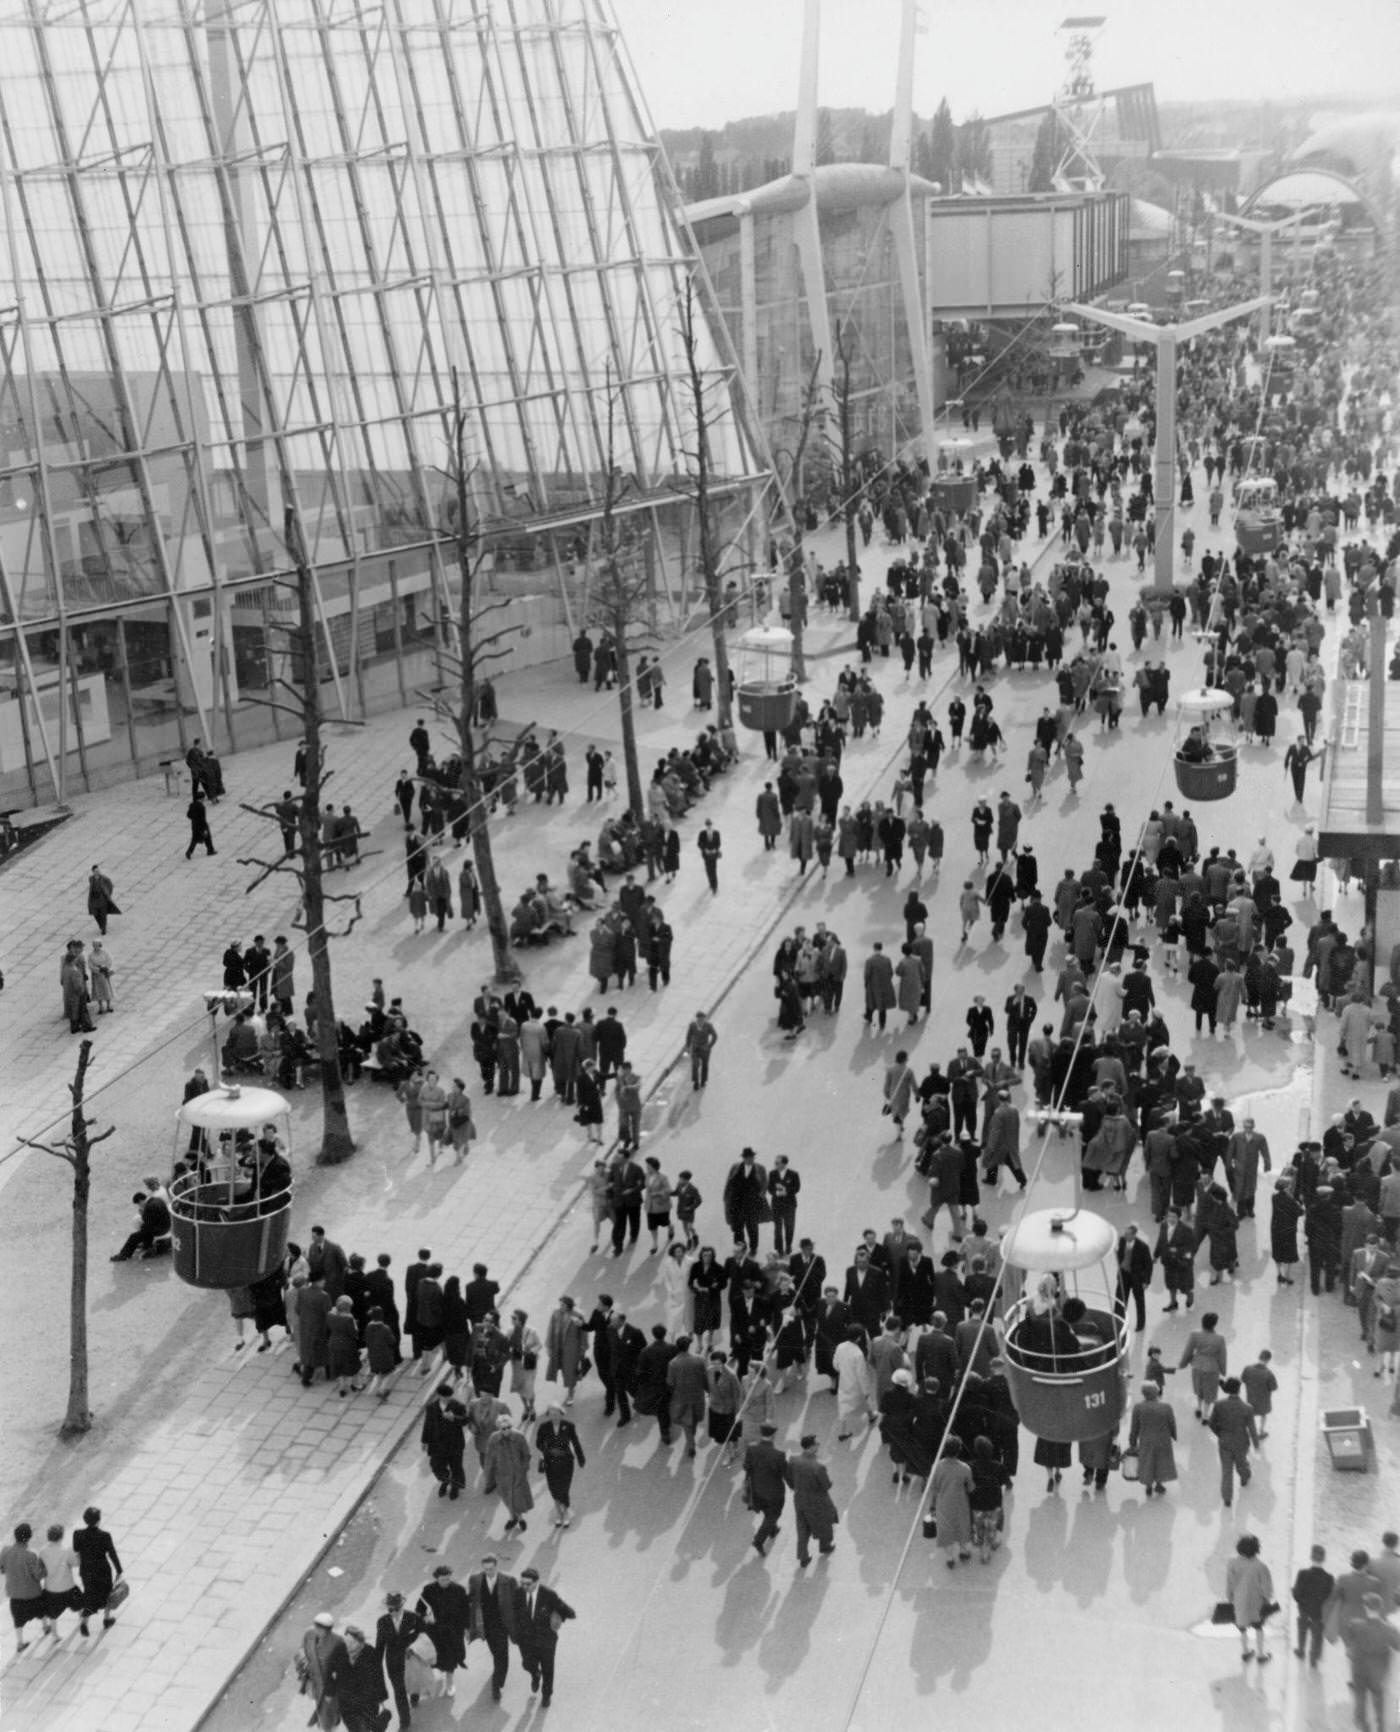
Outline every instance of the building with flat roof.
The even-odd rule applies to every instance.
[[[623,470],[660,594],[674,593],[692,507],[684,490],[696,439],[679,322],[696,263],[675,221],[671,181],[606,0],[394,0],[370,11],[348,0],[34,0],[0,18],[6,94],[0,144],[0,792],[10,804],[44,800],[153,767],[197,738],[226,752],[295,726],[262,703],[276,677],[292,677],[289,513],[313,567],[332,717],[403,702],[451,645],[455,587],[447,465],[455,374],[468,418],[472,489],[495,589],[516,596],[533,658],[556,652],[586,606],[588,536],[609,467]],[[735,371],[700,285],[699,346],[712,466],[735,533],[764,474],[729,391]]]

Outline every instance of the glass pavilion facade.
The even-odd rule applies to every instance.
[[[273,738],[279,714],[258,702],[275,677],[295,677],[287,523],[296,521],[313,570],[332,714],[358,715],[404,701],[452,639],[455,573],[448,429],[455,388],[468,415],[472,494],[495,592],[526,597],[563,633],[586,606],[589,534],[609,467],[629,476],[627,503],[665,602],[684,601],[696,429],[679,323],[694,265],[673,222],[673,188],[604,0],[31,0],[0,18],[5,98],[0,118],[0,803],[42,802],[154,767],[197,737],[225,752]],[[764,476],[741,419],[727,339],[697,289],[708,442],[728,536],[751,530]]]

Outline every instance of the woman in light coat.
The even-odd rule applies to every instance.
[[[666,1255],[661,1264],[657,1283],[663,1294],[663,1319],[669,1336],[673,1341],[678,1335],[687,1333],[687,1315],[690,1299],[690,1264],[682,1242],[674,1242],[668,1246]]]
[[[476,1132],[469,1098],[464,1080],[454,1076],[452,1089],[448,1095],[446,1105],[448,1134],[455,1156],[455,1165],[464,1164]]]
[[[526,1528],[525,1514],[535,1506],[530,1486],[531,1453],[528,1441],[507,1414],[498,1418],[496,1431],[487,1439],[484,1452],[484,1490],[488,1495],[493,1492],[500,1497],[509,1517],[504,1531],[508,1535],[518,1527],[522,1533]]]
[[[424,1078],[421,1070],[414,1070],[399,1086],[397,1097],[404,1108],[410,1134],[412,1138],[412,1153],[416,1156],[420,1148],[423,1128],[423,1114],[420,1102],[420,1096]]]
[[[930,1482],[930,1502],[936,1525],[936,1545],[946,1553],[945,1563],[949,1569],[955,1568],[955,1553],[964,1561],[970,1560],[973,1533],[971,1503],[972,1472],[968,1463],[961,1458],[962,1441],[954,1434],[944,1440],[942,1456],[934,1467]]]
[[[1142,1386],[1141,1399],[1132,1409],[1127,1450],[1137,1453],[1139,1480],[1147,1497],[1164,1494],[1166,1482],[1178,1478],[1173,1447],[1177,1434],[1174,1410],[1161,1398],[1159,1385],[1149,1382]]]
[[[903,954],[896,967],[898,1008],[908,1016],[910,1027],[916,1023],[922,1006],[925,984],[922,962],[909,943],[902,947]]]
[[[1235,1624],[1241,1635],[1243,1660],[1254,1658],[1263,1663],[1271,1658],[1265,1647],[1264,1621],[1271,1609],[1276,1609],[1271,1573],[1260,1557],[1260,1543],[1256,1535],[1244,1534],[1236,1543],[1236,1556],[1229,1560],[1226,1576],[1226,1598],[1231,1602]],[[1255,1632],[1255,1649],[1251,1651],[1250,1630]]]
[[[873,1415],[873,1377],[862,1343],[863,1332],[853,1324],[847,1331],[847,1338],[836,1347],[832,1357],[832,1369],[837,1381],[838,1415],[838,1440],[847,1440],[852,1434],[852,1425],[857,1414],[863,1413],[868,1421]]]
[[[448,1096],[435,1070],[429,1070],[424,1074],[418,1093],[418,1109],[421,1115],[422,1128],[426,1132],[430,1165],[435,1165],[439,1150],[448,1138]]]
[[[98,1014],[110,1014],[114,1008],[114,997],[112,987],[112,976],[115,970],[110,954],[106,950],[103,940],[94,941],[90,955],[90,967],[92,998]]]
[[[572,1405],[575,1386],[579,1378],[584,1357],[585,1331],[572,1297],[564,1296],[547,1324],[545,1343],[548,1359],[546,1373],[548,1380],[563,1383],[566,1393],[565,1406]]]
[[[523,1408],[522,1423],[528,1423],[535,1419],[535,1401],[539,1359],[543,1348],[538,1332],[528,1324],[528,1313],[517,1308],[512,1313],[512,1327],[508,1336],[510,1359],[510,1393],[521,1398]]]
[[[1178,1368],[1190,1367],[1197,1419],[1208,1421],[1218,1396],[1220,1380],[1227,1374],[1227,1344],[1217,1327],[1219,1319],[1216,1313],[1205,1313],[1201,1320],[1201,1327],[1188,1337]]]
[[[539,1099],[548,1066],[548,1037],[543,1024],[536,1015],[522,1021],[520,1031],[521,1066],[525,1077],[529,1082],[532,1101]]]

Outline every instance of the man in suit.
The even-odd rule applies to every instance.
[[[520,1651],[521,1662],[531,1681],[531,1694],[539,1690],[541,1707],[549,1707],[552,1698],[559,1625],[576,1616],[573,1609],[553,1590],[541,1584],[538,1570],[533,1567],[523,1569],[515,1595],[514,1618],[514,1638]]]
[[[1153,1258],[1151,1250],[1139,1236],[1136,1224],[1129,1222],[1121,1236],[1117,1250],[1119,1295],[1125,1310],[1130,1297],[1133,1301],[1136,1313],[1136,1331],[1145,1329],[1145,1294],[1153,1276]]]
[[[624,1313],[615,1312],[612,1319],[614,1334],[614,1364],[613,1373],[617,1398],[618,1420],[619,1427],[630,1424],[632,1417],[630,1399],[635,1386],[640,1357],[646,1345],[646,1339],[641,1330],[629,1322]]]
[[[907,1325],[926,1328],[931,1322],[935,1304],[933,1261],[925,1256],[921,1245],[914,1239],[907,1244],[903,1263],[896,1266],[894,1286],[894,1304]]]
[[[788,1259],[788,1274],[793,1286],[792,1305],[802,1325],[806,1350],[810,1356],[816,1329],[816,1321],[822,1302],[822,1293],[826,1278],[826,1267],[824,1259],[815,1253],[813,1242],[809,1237],[800,1241],[799,1250]]]
[[[376,1628],[376,1650],[393,1694],[399,1716],[401,1732],[411,1726],[411,1707],[417,1703],[418,1696],[408,1696],[405,1678],[405,1657],[411,1644],[427,1628],[422,1620],[405,1608],[404,1596],[396,1591],[386,1594],[386,1611],[378,1620]]]
[[[764,1519],[750,1542],[762,1558],[765,1554],[765,1546],[779,1533],[779,1519],[784,1508],[789,1480],[786,1457],[773,1441],[777,1427],[770,1422],[760,1426],[760,1442],[747,1446],[743,1465],[748,1506]]]
[[[497,1307],[497,1297],[500,1291],[500,1284],[489,1278],[487,1265],[477,1262],[473,1267],[473,1279],[464,1285],[463,1296],[469,1320],[474,1327],[483,1322]],[[406,1314],[411,1316],[413,1309],[411,1302],[406,1306]],[[420,1269],[417,1278],[421,1279],[427,1269]],[[427,1258],[429,1253],[420,1251],[420,1258]]]
[[[492,1657],[492,1699],[499,1703],[509,1666],[509,1642],[513,1631],[517,1586],[515,1579],[499,1571],[497,1555],[489,1553],[482,1557],[480,1571],[469,1577],[468,1590],[470,1610],[469,1632],[471,1640],[485,1640]]]
[[[868,1249],[862,1246],[857,1248],[853,1264],[846,1270],[844,1298],[852,1319],[871,1335],[878,1333],[882,1320],[889,1308],[889,1286],[881,1272],[872,1266]]]
[[[814,1362],[817,1374],[830,1380],[832,1392],[836,1390],[837,1382],[833,1359],[837,1346],[846,1339],[852,1318],[849,1308],[839,1295],[835,1285],[823,1287],[822,1297],[814,1318],[815,1331]]]
[[[345,1291],[345,1279],[348,1269],[348,1260],[341,1245],[327,1238],[324,1227],[312,1226],[306,1256],[312,1278],[319,1274],[324,1275],[326,1290],[333,1304]]]
[[[933,1314],[931,1327],[920,1336],[914,1351],[915,1373],[918,1384],[922,1388],[930,1378],[936,1379],[941,1390],[946,1392],[956,1387],[960,1368],[956,1341],[948,1331],[948,1319],[945,1313],[937,1311]]]
[[[800,1454],[788,1457],[787,1474],[793,1490],[793,1502],[797,1528],[798,1566],[803,1569],[810,1563],[810,1541],[815,1538],[822,1554],[827,1555],[834,1551],[834,1525],[837,1519],[837,1511],[831,1496],[831,1480],[828,1470],[817,1458],[818,1439],[815,1433],[807,1433],[800,1440]]]
[[[615,1350],[616,1338],[614,1326],[613,1297],[609,1294],[600,1294],[597,1304],[584,1325],[584,1329],[592,1338],[592,1357],[605,1393],[605,1416],[611,1416],[618,1405],[618,1394],[615,1370]],[[622,1412],[628,1412],[625,1391],[622,1396]]]
[[[722,841],[720,833],[708,819],[697,838],[697,845],[701,854],[707,879],[713,895],[717,893],[718,885],[717,869],[722,849]]]

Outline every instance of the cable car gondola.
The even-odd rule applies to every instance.
[[[1235,490],[1235,530],[1238,547],[1250,555],[1273,552],[1281,545],[1283,537],[1282,516],[1278,503],[1278,487],[1272,477],[1247,474]]]
[[[763,626],[747,631],[738,641],[744,670],[737,684],[738,718],[742,726],[767,733],[780,733],[790,725],[796,713],[798,695],[797,684],[791,669],[793,633],[783,626]]]
[[[1083,1209],[1033,1211],[1022,1217],[1004,1241],[1004,1262],[1026,1274],[1025,1291],[1004,1313],[1002,1354],[1010,1392],[1020,1420],[1039,1439],[1070,1444],[1115,1433],[1124,1411],[1129,1335],[1117,1296],[1116,1229],[1102,1217]],[[1064,1303],[1073,1297],[1083,1302],[1083,1312],[1072,1321],[1063,1316]]]
[[[1236,789],[1238,766],[1238,751],[1231,720],[1235,700],[1228,691],[1204,687],[1183,692],[1178,705],[1178,730],[1174,764],[1177,787],[1191,801],[1208,802],[1226,798]],[[1226,736],[1211,737],[1212,726],[1222,726],[1229,730]]]
[[[283,1149],[290,1153],[290,1106],[283,1096],[272,1090],[226,1083],[184,1103],[176,1114],[177,1157],[182,1157],[194,1133],[193,1169],[178,1174],[169,1187],[175,1273],[194,1287],[221,1290],[251,1286],[271,1273],[283,1260],[289,1232],[293,1186],[287,1156],[256,1147],[257,1131],[272,1124]]]

